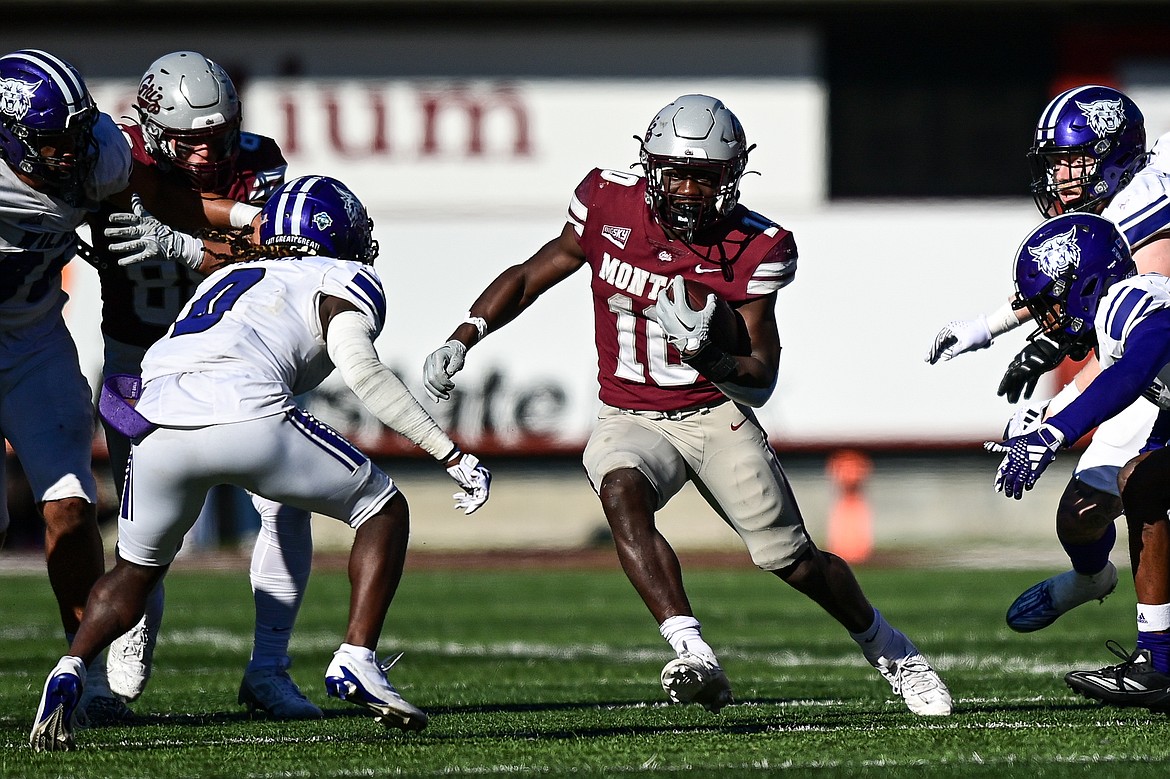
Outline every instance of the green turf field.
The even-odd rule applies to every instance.
[[[64,649],[44,573],[6,576],[0,582],[0,775],[10,777],[292,777],[642,775],[734,776],[743,775],[1037,777],[1170,775],[1170,719],[1140,710],[1105,710],[1071,694],[1060,679],[1067,669],[1112,663],[1102,644],[1108,637],[1132,645],[1133,586],[1125,581],[1106,604],[1084,606],[1042,633],[1021,637],[1002,626],[1002,612],[1017,592],[1035,580],[1036,572],[859,569],[859,579],[890,620],[911,634],[947,680],[957,703],[954,717],[924,721],[908,713],[839,627],[776,579],[751,570],[692,570],[687,577],[695,607],[732,680],[738,704],[715,717],[699,708],[666,706],[657,675],[670,652],[617,567],[601,571],[437,571],[411,565],[391,612],[381,651],[407,651],[390,677],[408,699],[430,712],[431,724],[420,734],[384,730],[354,706],[326,699],[321,675],[343,631],[348,590],[343,572],[315,571],[293,645],[295,679],[326,712],[326,720],[293,724],[248,719],[236,702],[236,688],[251,645],[251,601],[245,572],[175,572],[167,579],[169,607],[150,688],[135,706],[140,724],[79,732],[76,752],[34,755],[26,742],[44,677]]]

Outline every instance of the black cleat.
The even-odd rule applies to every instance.
[[[1159,713],[1170,713],[1170,675],[1153,669],[1151,656],[1148,650],[1140,649],[1128,654],[1114,641],[1110,640],[1105,644],[1108,649],[1124,661],[1119,664],[1090,671],[1073,671],[1065,675],[1065,681],[1069,687],[1087,698],[1118,707],[1143,707]]]

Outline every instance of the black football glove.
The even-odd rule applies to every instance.
[[[1040,336],[1030,341],[1017,355],[1009,365],[998,387],[997,394],[1005,397],[1010,403],[1015,403],[1022,397],[1026,399],[1031,397],[1041,376],[1059,365],[1067,355],[1067,349],[1047,338]]]

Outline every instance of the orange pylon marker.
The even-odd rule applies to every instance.
[[[826,465],[827,476],[840,488],[840,495],[831,507],[828,518],[827,549],[851,564],[865,562],[871,555],[874,547],[872,512],[863,493],[863,487],[872,470],[872,463],[866,455],[856,450],[839,450],[831,455]]]

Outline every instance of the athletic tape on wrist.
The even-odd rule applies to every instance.
[[[238,228],[250,226],[253,220],[261,211],[259,207],[243,202],[237,202],[231,208],[229,212],[229,220],[231,227]]]
[[[1015,310],[1009,302],[1005,304],[991,313],[985,316],[985,323],[990,333],[993,338],[1011,330],[1018,326],[1020,322]]]
[[[481,339],[485,336],[488,328],[486,321],[483,317],[473,316],[468,311],[468,315],[461,324],[472,324],[476,329],[478,334],[478,338]]]

